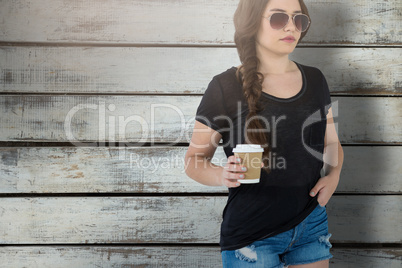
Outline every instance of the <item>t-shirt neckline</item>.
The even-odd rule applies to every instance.
[[[266,97],[266,98],[274,100],[280,102],[290,102],[294,101],[298,99],[305,93],[307,85],[307,83],[304,71],[300,64],[294,61],[292,61],[296,64],[300,71],[302,75],[302,87],[297,94],[289,98],[282,98],[271,95],[263,91],[262,92],[262,96]],[[234,66],[233,65],[234,70],[237,70],[238,68]],[[240,83],[241,87],[243,86]]]

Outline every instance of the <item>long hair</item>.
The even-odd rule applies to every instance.
[[[240,0],[236,11],[234,15],[234,20],[235,32],[234,39],[240,60],[242,64],[236,73],[237,79],[242,82],[244,95],[248,105],[249,111],[246,120],[245,134],[249,143],[254,144],[259,144],[264,148],[263,159],[264,165],[263,169],[267,172],[270,172],[268,160],[269,156],[269,149],[268,138],[264,131],[258,131],[264,129],[261,121],[258,116],[258,112],[262,110],[259,106],[259,100],[261,95],[264,78],[263,74],[258,71],[260,63],[256,53],[256,37],[261,23],[262,17],[269,0]],[[301,7],[302,13],[308,15],[308,9],[302,0],[298,0]],[[300,42],[307,32],[301,32]]]

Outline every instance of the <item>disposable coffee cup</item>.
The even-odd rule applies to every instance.
[[[243,164],[248,170],[244,173],[245,177],[244,179],[238,179],[238,182],[242,183],[251,184],[260,182],[262,155],[264,150],[261,145],[255,144],[237,144],[233,151],[236,158],[240,158],[243,160]]]

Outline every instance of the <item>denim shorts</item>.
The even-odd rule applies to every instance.
[[[263,268],[282,268],[291,265],[296,265],[312,263],[323,260],[329,259],[333,257],[330,253],[331,243],[328,241],[331,235],[328,231],[328,225],[326,207],[318,205],[302,222],[292,229],[274,236],[261,240],[256,241],[249,245],[240,249],[222,251],[222,257],[223,267],[237,268],[238,267],[244,268],[248,267]]]

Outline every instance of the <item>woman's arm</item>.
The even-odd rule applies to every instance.
[[[327,128],[325,136],[324,159],[324,169],[325,175],[335,176],[339,178],[341,171],[344,157],[343,150],[338,137],[333,119],[332,108],[330,108],[328,112],[327,119]]]
[[[334,121],[333,119],[332,108],[330,108],[327,115],[327,124],[325,136],[325,143],[323,161],[324,159],[324,170],[325,176],[319,179],[317,183],[313,188],[310,193],[311,196],[316,196],[314,195],[319,194],[317,200],[322,206],[326,205],[331,197],[335,191],[339,182],[344,156],[343,150],[336,132]]]
[[[237,187],[241,184],[237,183],[237,179],[241,179],[240,175],[245,171],[240,170],[242,167],[240,162],[237,162],[233,155],[229,157],[227,163],[224,167],[215,165],[210,162],[222,137],[218,132],[195,120],[194,128],[190,144],[185,156],[185,172],[189,177],[202,184],[210,186],[218,186]]]

